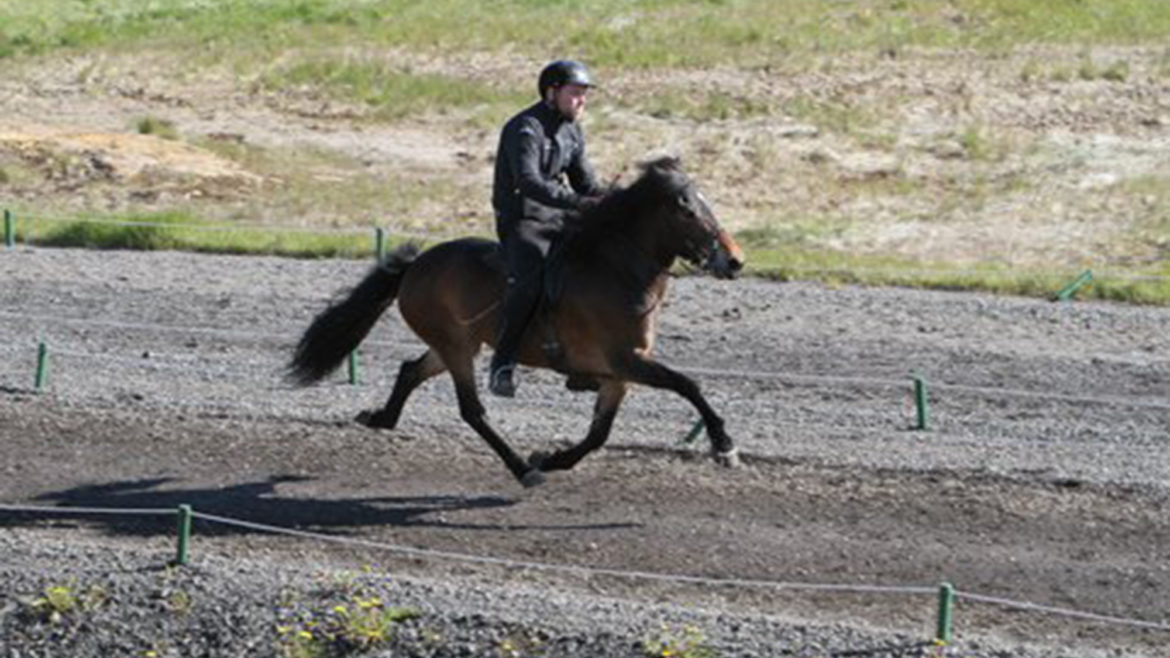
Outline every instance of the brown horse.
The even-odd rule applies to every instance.
[[[482,345],[495,343],[500,302],[505,286],[503,264],[496,242],[468,237],[442,243],[421,253],[411,244],[392,252],[347,295],[317,316],[299,342],[290,367],[290,376],[302,385],[317,381],[339,366],[396,298],[404,321],[430,348],[420,357],[402,363],[390,397],[382,409],[361,414],[357,420],[373,428],[394,428],[410,393],[426,380],[448,370],[454,380],[461,417],[489,443],[511,472],[526,488],[544,482],[542,471],[568,469],[605,442],[630,382],[672,390],[687,399],[702,416],[716,461],[729,467],[738,464],[738,454],[719,417],[690,378],[652,360],[655,320],[666,291],[669,269],[679,257],[721,278],[735,278],[744,263],[741,249],[718,224],[708,205],[674,159],[666,158],[645,164],[637,181],[609,193],[598,205],[570,220],[571,229],[546,269],[547,290],[559,290],[555,297],[548,295],[531,323],[518,354],[519,363],[566,372],[572,390],[598,390],[592,422],[586,437],[575,446],[549,454],[535,453],[526,462],[488,425],[477,391],[473,362]]]

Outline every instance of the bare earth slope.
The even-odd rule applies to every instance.
[[[292,341],[331,295],[359,280],[368,263],[147,253],[17,249],[0,254],[0,329],[6,357],[0,367],[0,503],[167,509],[186,502],[202,512],[376,542],[555,565],[775,582],[933,587],[946,579],[968,592],[1165,624],[1170,583],[1170,452],[1170,310],[931,292],[684,278],[675,280],[661,322],[660,357],[697,377],[746,455],[744,469],[720,470],[697,448],[677,446],[695,417],[680,399],[638,388],[620,414],[611,445],[535,490],[522,491],[457,414],[449,381],[442,377],[419,389],[397,431],[372,432],[349,422],[356,412],[384,401],[399,361],[422,350],[391,309],[362,349],[363,385],[351,387],[342,376],[310,389],[290,389],[279,378]],[[636,645],[663,620],[685,614],[724,655],[822,655],[846,650],[919,654],[933,633],[933,595],[801,591],[762,586],[718,586],[414,558],[368,547],[336,545],[200,523],[194,548],[195,576],[178,575],[209,629],[216,609],[239,609],[238,636],[218,631],[229,653],[262,655],[270,649],[283,586],[309,592],[316,573],[370,566],[383,595],[432,610],[408,632],[421,635],[429,622],[460,634],[464,655],[642,655]],[[60,581],[101,582],[118,596],[100,615],[151,620],[152,571],[171,554],[172,519],[110,518],[48,522],[39,516],[3,514],[1,528],[0,645],[37,647],[37,627],[20,614],[40,588]],[[1027,612],[961,599],[953,655],[1167,655],[1168,632]],[[524,371],[518,400],[486,400],[492,420],[524,453],[584,436],[592,396],[569,394],[551,374]],[[506,654],[500,642],[514,629],[540,628],[546,641],[581,636],[585,644]],[[911,374],[924,376],[932,391],[931,430],[912,431]],[[50,346],[50,378],[44,394],[32,393],[36,338]],[[458,605],[479,609],[485,635],[477,635]]]

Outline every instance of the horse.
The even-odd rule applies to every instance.
[[[556,369],[568,375],[569,389],[597,391],[591,424],[583,441],[551,453],[536,451],[526,460],[520,457],[488,423],[477,389],[473,360],[484,345],[494,346],[505,283],[504,263],[497,242],[473,237],[454,239],[423,250],[410,242],[388,253],[343,299],[336,300],[318,314],[300,339],[288,368],[288,376],[300,386],[316,382],[335,370],[360,343],[386,309],[396,300],[403,321],[428,347],[422,355],[402,362],[389,398],[382,408],[362,412],[356,420],[372,428],[395,428],[409,395],[423,382],[446,371],[454,381],[461,418],[486,441],[524,488],[542,484],[545,472],[569,469],[607,440],[617,411],[631,383],[671,390],[688,400],[702,416],[715,462],[732,468],[740,463],[738,452],[723,423],[692,379],[652,358],[657,318],[674,264],[679,258],[718,278],[735,279],[744,265],[743,251],[716,220],[711,208],[675,158],[662,158],[642,164],[639,177],[627,186],[615,186],[592,207],[567,217],[564,240],[556,245],[544,272],[546,291],[517,352],[518,362],[531,367]]]

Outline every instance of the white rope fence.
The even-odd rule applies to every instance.
[[[299,339],[299,335],[251,332],[210,327],[191,327],[145,323],[133,323],[17,313],[0,311],[0,318],[51,324],[77,324],[115,329],[180,333],[196,333],[226,338],[275,340],[292,344]],[[760,370],[716,369],[693,366],[676,366],[675,369],[686,374],[761,381],[767,380],[792,382],[796,384],[865,387],[904,388],[908,382],[889,378],[839,375],[816,375]],[[1019,389],[942,383],[931,383],[932,388],[995,397],[1023,397],[1074,404],[1095,404],[1166,411],[1170,411],[1170,403],[1113,396],[1085,396]],[[418,341],[393,341],[370,339],[363,342],[363,346],[424,349],[426,345]],[[162,354],[151,353],[151,358],[163,358]],[[70,355],[76,357],[86,354],[73,351]],[[4,346],[5,352],[13,348]]]
[[[0,510],[12,513],[98,515],[179,516],[179,549],[176,563],[185,564],[189,561],[190,519],[199,519],[221,525],[291,537],[389,552],[411,557],[587,576],[606,576],[637,580],[717,587],[727,587],[837,593],[927,595],[937,592],[939,588],[916,585],[875,585],[840,583],[818,583],[737,578],[725,578],[547,563],[421,548],[307,531],[195,511],[189,506],[181,506],[177,509],[134,508],[56,507],[0,503]],[[1152,630],[1170,632],[1170,624],[1108,615],[954,590],[948,585],[943,585],[954,598],[1059,616]],[[936,638],[949,640],[949,609],[946,613],[946,638]],[[939,629],[942,635],[943,621],[940,617]]]

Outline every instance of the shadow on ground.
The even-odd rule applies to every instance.
[[[332,534],[350,534],[362,527],[422,527],[495,531],[539,530],[554,531],[601,530],[640,527],[632,523],[515,525],[497,522],[472,523],[447,521],[441,517],[444,512],[505,508],[517,504],[514,499],[497,496],[437,495],[423,496],[397,496],[329,499],[282,496],[277,493],[277,485],[309,481],[313,478],[291,475],[282,475],[255,482],[212,488],[171,488],[172,478],[141,479],[80,486],[36,496],[30,506],[44,507],[51,503],[54,512],[22,511],[5,511],[0,519],[0,527],[42,525],[66,519],[72,523],[80,519],[102,526],[110,534],[147,536],[173,533],[179,505],[188,504],[197,512],[253,523]],[[266,533],[264,529],[248,528],[197,519],[200,533],[220,535]],[[125,510],[125,514],[70,512],[70,508]],[[173,510],[175,515],[137,513],[131,510]]]

